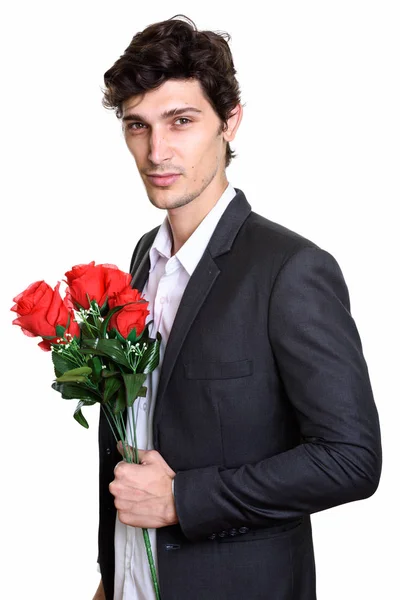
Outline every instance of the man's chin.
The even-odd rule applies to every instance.
[[[170,189],[165,188],[161,190],[157,190],[146,188],[147,195],[152,205],[159,209],[170,210],[179,208],[184,206],[188,204],[197,197],[198,194],[181,194],[174,192]]]
[[[154,189],[150,189],[146,188],[148,198],[153,206],[160,209],[167,209],[170,202],[169,197],[168,190],[155,191]]]

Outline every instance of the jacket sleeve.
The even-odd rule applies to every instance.
[[[278,370],[286,393],[296,413],[302,437],[302,444],[254,464],[247,464],[235,469],[224,469],[217,466],[178,472],[175,479],[175,501],[180,525],[187,538],[195,540],[204,538],[215,532],[234,527],[266,527],[272,519],[290,519],[317,512],[341,504],[366,498],[376,491],[380,478],[382,458],[379,421],[359,335],[351,315],[347,288],[338,264],[330,254],[316,247],[307,247],[300,250],[283,265],[274,283],[269,304],[269,335]]]

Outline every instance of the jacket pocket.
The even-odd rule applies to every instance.
[[[201,361],[191,361],[183,364],[186,379],[225,379],[240,378],[248,376],[253,373],[253,360],[248,359],[229,362],[223,362],[217,361],[213,362]]]

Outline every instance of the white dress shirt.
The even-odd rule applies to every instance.
[[[149,276],[143,291],[144,298],[149,301],[147,321],[153,320],[149,333],[153,338],[158,330],[161,334],[160,359],[158,367],[146,377],[147,394],[145,398],[137,398],[127,418],[132,419],[132,410],[134,411],[138,448],[143,449],[153,449],[152,422],[161,366],[167,342],[183,293],[190,278],[205,250],[218,222],[229,203],[237,193],[229,183],[223,194],[189,238],[175,255],[171,256],[172,239],[168,216],[164,220],[155,238],[150,251],[150,265]],[[156,600],[141,529],[121,524],[117,515],[115,531],[115,579],[114,600]],[[157,570],[156,529],[148,529],[155,564]],[[127,430],[129,436],[130,426]]]

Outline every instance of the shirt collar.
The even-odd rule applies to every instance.
[[[217,202],[184,244],[173,257],[180,262],[190,276],[191,276],[201,258],[216,227],[219,220],[230,202],[236,196],[236,190],[229,182],[227,187]],[[167,214],[159,229],[150,250],[150,272],[153,270],[160,256],[164,257],[168,260],[171,259],[172,234]]]

